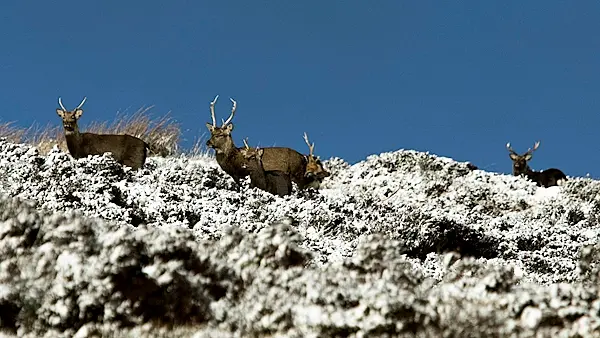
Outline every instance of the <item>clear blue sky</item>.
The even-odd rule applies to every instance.
[[[81,126],[93,120],[112,120],[118,111],[134,111],[143,106],[154,105],[153,113],[159,115],[169,112],[185,126],[184,147],[206,132],[205,122],[210,121],[208,104],[216,94],[221,94],[217,109],[218,119],[228,117],[230,96],[238,100],[234,137],[238,146],[246,135],[252,144],[289,146],[306,153],[301,133],[307,131],[321,157],[339,156],[353,164],[371,154],[400,149],[416,149],[471,162],[489,171],[510,172],[511,164],[505,145],[508,140],[518,152],[523,152],[537,140],[543,141],[530,164],[535,170],[559,166],[567,175],[600,177],[600,38],[600,2],[592,1],[349,1],[28,1],[5,0],[0,3],[0,65],[2,113],[0,119],[27,126],[33,123],[61,123],[55,112],[59,95],[69,109],[88,96]]]

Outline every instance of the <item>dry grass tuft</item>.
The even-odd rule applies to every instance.
[[[25,129],[20,129],[14,126],[14,122],[5,122],[7,123],[0,124],[0,137],[6,138],[9,141],[15,143],[21,143],[23,139],[25,133]]]
[[[181,132],[180,125],[171,117],[169,113],[157,119],[153,120],[148,113],[152,107],[140,108],[136,113],[130,115],[122,114],[117,114],[116,120],[110,124],[106,122],[94,122],[87,126],[86,131],[101,134],[127,134],[141,138],[150,145],[150,154],[164,157],[177,153]]]
[[[26,143],[35,146],[42,153],[48,153],[55,144],[59,144],[62,149],[66,151],[66,145],[62,131],[59,127],[53,127],[49,125],[44,127],[41,127],[34,125],[28,128],[20,128],[15,126],[13,122],[7,122],[0,125],[0,137],[6,138],[9,141],[15,143]]]
[[[169,114],[153,119],[148,113],[152,107],[145,107],[130,115],[119,113],[113,122],[93,122],[88,125],[79,126],[81,131],[103,134],[127,134],[138,137],[148,143],[150,147],[150,155],[167,156],[177,153],[181,131],[180,126]],[[15,126],[13,121],[0,124],[0,137],[5,137],[10,141],[16,143],[26,143],[35,146],[43,154],[48,153],[54,145],[58,145],[61,150],[68,152],[63,130],[61,125],[56,126],[48,125],[44,127],[32,126],[28,128],[19,128]]]
[[[23,130],[25,131],[22,143],[27,143],[36,147],[41,154],[47,154],[52,149],[54,145],[58,145],[61,150],[68,152],[62,126],[57,126],[47,125],[43,127],[35,126],[35,125]]]
[[[205,144],[206,140],[211,136],[205,132],[197,138],[191,148],[186,150],[185,153],[190,156],[213,157],[214,157],[211,152],[207,147]]]

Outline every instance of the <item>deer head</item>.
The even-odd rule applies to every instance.
[[[215,105],[218,98],[218,94],[210,104],[210,108],[212,120],[212,124],[205,123],[211,134],[210,139],[206,143],[207,146],[214,149],[218,153],[225,153],[235,148],[231,134],[234,125],[230,123],[235,114],[237,102],[231,98],[230,99],[233,104],[231,113],[228,119],[222,122],[222,126],[218,128],[215,115]]]
[[[59,96],[58,101],[60,108],[57,108],[56,112],[62,118],[63,126],[65,131],[65,135],[75,134],[79,132],[77,123],[78,119],[82,116],[83,112],[81,108],[85,102],[87,98],[85,97],[81,102],[74,110],[70,111],[65,108],[60,97]]]
[[[307,162],[306,166],[305,177],[316,180],[316,181],[320,182],[326,177],[330,176],[329,172],[325,170],[319,158],[314,156],[314,143],[311,144],[308,139],[306,132],[304,134],[304,139],[309,148],[309,154],[310,155],[306,156]]]
[[[261,168],[263,167],[262,162],[262,157],[264,153],[264,149],[258,148],[251,148],[247,142],[247,138],[243,139],[244,147],[240,151],[246,162],[242,166],[246,169],[252,169],[256,165]]]
[[[529,148],[527,152],[522,155],[517,154],[512,148],[508,142],[506,146],[510,157],[513,162],[513,175],[517,176],[519,175],[526,174],[531,171],[531,170],[527,163],[532,157],[533,152],[538,149],[540,144],[540,140],[534,144],[533,149]]]

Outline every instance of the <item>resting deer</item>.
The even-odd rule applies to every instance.
[[[256,187],[267,192],[281,196],[289,195],[292,191],[292,183],[288,174],[280,171],[265,171],[262,160],[264,149],[258,148],[250,148],[248,145],[246,140],[244,140],[244,144],[245,148],[241,150],[242,156],[244,157],[245,161],[244,167],[249,171],[251,182],[251,187]]]
[[[509,156],[513,162],[513,175],[518,176],[523,175],[527,177],[532,181],[536,182],[538,186],[549,187],[558,185],[558,181],[567,179],[566,175],[561,170],[554,168],[547,169],[543,171],[535,171],[531,169],[527,163],[532,157],[533,152],[539,147],[540,143],[539,141],[534,144],[533,149],[529,148],[527,152],[522,155],[517,154],[512,148],[508,142],[506,146],[509,152]]]
[[[78,120],[84,112],[81,108],[86,101],[85,97],[77,107],[72,111],[68,111],[63,105],[60,96],[58,102],[60,106],[56,111],[62,120],[68,149],[73,158],[77,159],[85,157],[89,155],[101,155],[107,152],[112,153],[113,158],[119,163],[130,167],[135,170],[141,168],[144,164],[147,156],[148,144],[136,137],[129,135],[99,134],[91,133],[79,133]]]
[[[249,171],[243,166],[244,160],[240,152],[241,148],[237,148],[234,143],[231,134],[233,127],[231,121],[234,116],[236,109],[236,100],[230,99],[233,104],[231,113],[227,120],[223,121],[221,127],[217,126],[214,107],[219,95],[217,95],[210,105],[212,124],[208,123],[206,125],[212,135],[206,143],[207,146],[214,149],[216,153],[216,159],[221,168],[228,174],[238,183],[240,179],[248,175]],[[306,170],[308,162],[308,158],[293,149],[282,147],[267,147],[263,149],[262,161],[264,169],[266,172],[276,171],[284,173],[290,176],[291,180],[297,184],[299,189],[304,189],[309,186],[317,186],[319,182],[314,183],[314,178],[306,177]]]

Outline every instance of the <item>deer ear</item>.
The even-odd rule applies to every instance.
[[[214,129],[214,126],[210,123],[206,123],[206,125],[209,131],[212,133]]]
[[[262,157],[264,153],[264,149],[260,148],[257,150],[257,152],[259,157]]]
[[[64,117],[65,111],[59,108],[57,108],[56,111],[58,115],[62,118]]]
[[[233,129],[233,124],[228,124],[226,127],[226,131],[227,133],[231,133],[231,132]]]
[[[82,116],[83,112],[83,110],[81,109],[76,109],[75,112],[75,118],[78,119]]]
[[[520,158],[519,157],[517,154],[511,153],[509,155],[511,159],[511,160],[516,161]]]
[[[530,153],[529,153],[524,156],[524,157],[526,161],[528,161],[532,158],[532,154]]]

